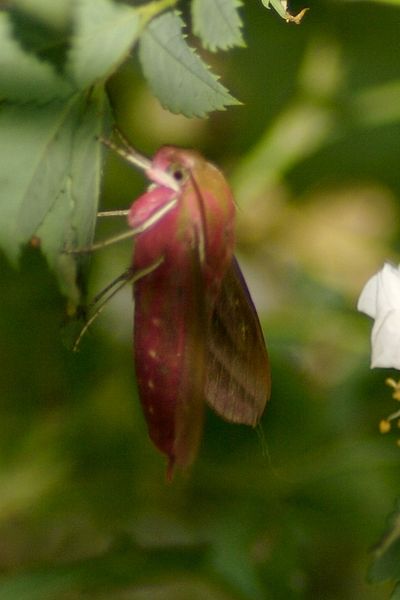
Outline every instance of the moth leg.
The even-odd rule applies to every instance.
[[[94,312],[85,324],[79,334],[73,346],[73,351],[77,351],[82,338],[90,326],[101,313],[109,301],[128,283],[133,283],[155,270],[163,262],[164,258],[160,257],[159,259],[144,269],[135,272],[130,268],[125,271],[107,286],[94,298],[93,302],[89,305],[89,309],[95,309]]]
[[[123,281],[128,283],[132,279],[133,275],[132,268],[130,267],[127,269],[117,277],[113,280],[96,295],[91,303],[89,304],[88,309],[89,310],[93,309],[98,302],[105,296],[105,294],[111,290],[119,283]]]
[[[120,209],[122,210],[105,211],[101,211],[97,213],[97,217],[99,218],[104,217],[123,216],[127,216],[129,213],[129,209]]]
[[[115,280],[97,295],[94,300],[89,306],[89,308],[94,308],[96,304],[98,304],[95,310],[91,316],[86,322],[79,334],[73,346],[73,351],[76,352],[80,344],[81,340],[91,325],[104,309],[108,302],[115,295],[132,279],[124,272]],[[106,296],[107,292],[114,287],[114,289]],[[98,305],[99,299],[103,299],[101,303]],[[116,286],[117,282],[120,284]]]
[[[177,203],[177,199],[175,196],[167,203],[142,223],[136,227],[101,242],[95,243],[90,246],[81,248],[66,250],[62,251],[65,253],[75,255],[90,253],[119,242],[136,236],[145,231],[164,217]]]
[[[62,253],[73,255],[88,254],[119,242],[132,237],[136,235],[138,232],[132,229],[121,234],[119,234],[108,239],[103,241],[94,243],[90,246],[73,249],[64,249]]]

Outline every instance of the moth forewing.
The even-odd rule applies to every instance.
[[[201,267],[198,250],[196,247],[190,254],[192,258],[191,275],[191,282],[190,287],[183,303],[186,320],[180,379],[176,409],[176,434],[174,448],[175,465],[185,469],[192,464],[197,454],[203,428],[204,414],[204,384],[206,369],[207,352],[205,331],[204,326],[206,322],[206,307],[201,276]]]
[[[188,467],[193,461],[197,452],[203,424],[204,397],[203,388],[205,372],[206,345],[204,331],[205,296],[197,245],[193,243],[192,230],[188,225],[182,238],[179,223],[186,215],[180,204],[173,213],[169,213],[155,231],[145,231],[138,239],[134,254],[134,266],[140,269],[154,253],[163,253],[164,261],[158,269],[139,281],[134,288],[135,308],[134,342],[135,366],[140,397],[148,426],[150,437],[159,450],[169,457],[168,477],[171,478],[175,466]]]
[[[232,263],[225,276],[213,312],[208,338],[208,350],[205,392],[206,401],[218,414],[228,421],[255,426],[259,421],[270,396],[271,382],[269,360],[260,323],[252,300],[236,259],[232,258]]]

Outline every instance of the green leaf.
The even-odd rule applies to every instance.
[[[305,8],[295,15],[292,15],[287,9],[288,4],[287,0],[261,0],[262,4],[267,8],[273,7],[280,16],[288,22],[293,22],[297,24],[300,23],[304,15],[309,9]]]
[[[70,126],[73,130],[69,170],[54,204],[36,233],[42,241],[42,249],[52,270],[56,273],[61,291],[75,304],[79,303],[80,293],[78,284],[84,271],[88,265],[89,255],[82,255],[79,259],[63,252],[66,247],[81,248],[89,246],[92,242],[95,228],[101,176],[101,145],[97,139],[104,126],[99,115],[102,109],[103,95],[99,92],[97,97],[93,94],[89,101],[85,99],[78,104],[75,114],[71,114]]]
[[[20,246],[28,241],[42,221],[46,213],[51,207],[60,188],[60,180],[65,176],[69,154],[69,144],[62,139],[56,143],[57,136],[60,132],[71,108],[71,101],[66,103],[54,102],[41,108],[35,104],[21,106],[13,105],[3,105],[0,112],[0,210],[2,217],[0,221],[0,242],[7,255],[14,261],[18,258]],[[62,146],[66,146],[65,152],[61,152]]]
[[[108,77],[126,58],[131,47],[137,39],[145,20],[144,12],[124,4],[117,4],[109,0],[77,0],[75,12],[75,33],[72,38],[68,71],[77,86],[82,89]]]
[[[158,98],[163,106],[174,113],[181,113],[188,117],[203,117],[208,113],[214,110],[223,110],[226,106],[240,104],[237,100],[231,96],[227,90],[210,71],[193,49],[186,44],[182,30],[184,23],[176,11],[166,13],[154,19],[148,26],[140,39],[139,54],[144,73],[154,93]]]
[[[282,18],[286,19],[287,11],[287,1],[285,0],[261,0],[262,4],[269,9],[271,5]]]
[[[50,265],[56,270],[63,291],[74,303],[79,301],[79,292],[75,282],[76,274],[76,258],[60,253],[65,244],[72,246],[87,245],[92,237],[99,188],[100,166],[100,155],[99,144],[95,137],[102,127],[101,104],[103,96],[102,92],[96,97],[94,93],[91,98],[76,96],[65,102],[54,102],[43,107],[35,105],[13,106],[3,106],[0,112],[0,210],[2,217],[0,224],[0,244],[11,261],[17,262],[22,244],[27,243],[34,234],[40,237],[43,251]]]
[[[396,509],[390,517],[389,527],[384,535],[375,552],[375,558],[369,572],[369,579],[374,582],[379,582],[387,580],[400,580],[400,501],[398,501]]]
[[[25,52],[13,35],[12,28],[9,16],[6,12],[0,12],[0,99],[5,99],[13,101],[27,102],[31,101],[44,102],[58,98],[64,98],[71,94],[73,90],[70,84],[57,74],[54,66],[47,62],[40,60],[36,55]]]
[[[242,6],[241,0],[192,0],[192,10],[193,30],[195,34],[199,36],[202,42],[203,46],[213,52],[219,49],[227,49],[236,46],[245,46],[241,31],[242,21],[237,8]]]

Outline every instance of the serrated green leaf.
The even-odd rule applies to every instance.
[[[214,110],[224,110],[226,106],[240,104],[218,80],[196,53],[186,44],[182,31],[184,23],[176,11],[163,14],[150,22],[140,39],[139,50],[139,55],[144,73],[154,93],[158,98],[163,106],[174,113],[181,113],[188,117],[204,117],[208,113]]]
[[[285,0],[261,0],[262,4],[267,8],[273,7],[276,11],[283,19],[287,19],[287,1]]]
[[[72,37],[69,58],[68,72],[78,88],[83,89],[100,80],[107,78],[127,56],[130,49],[138,37],[145,18],[140,10],[124,4],[117,4],[109,0],[77,0],[75,11],[75,33]]]
[[[99,144],[96,137],[102,126],[102,117],[98,99],[76,96],[67,102],[54,102],[43,107],[35,105],[15,106],[3,106],[0,112],[0,214],[0,245],[14,264],[18,259],[22,244],[27,243],[36,234],[41,240],[41,246],[50,265],[56,270],[63,291],[74,302],[78,302],[79,292],[76,285],[76,258],[59,253],[66,243],[75,247],[89,243],[92,235],[99,188],[100,165]],[[103,91],[98,97],[103,98]]]
[[[241,32],[242,24],[242,20],[238,11],[242,4],[241,0],[192,0],[192,13],[193,29],[194,33],[200,37],[203,46],[213,52],[219,49],[225,50],[232,47],[245,45]]]
[[[369,572],[369,579],[374,582],[378,582],[388,580],[400,580],[400,502],[397,502],[397,507],[390,517],[390,523],[388,528],[375,552],[375,558]]]
[[[72,86],[56,73],[53,65],[41,60],[36,55],[25,52],[13,35],[9,15],[5,12],[0,12],[0,99],[6,99],[10,101],[28,102],[32,101],[45,102],[58,98],[64,98],[72,94]]]

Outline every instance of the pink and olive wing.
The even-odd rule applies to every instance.
[[[213,410],[227,421],[255,426],[259,422],[270,395],[271,383],[269,361],[261,326],[251,297],[237,261],[233,258],[232,263],[223,280],[221,290],[215,305],[208,335],[208,350],[205,392],[206,401]]]
[[[174,460],[170,465],[170,470],[175,465],[184,469],[193,463],[197,455],[203,430],[204,414],[204,385],[206,369],[207,350],[206,339],[206,329],[204,325],[206,321],[206,305],[198,252],[195,250],[190,253],[192,265],[189,288],[186,289],[184,307],[186,318],[184,349],[181,362],[180,382],[175,416],[176,420],[176,429],[174,447]]]
[[[205,311],[197,252],[187,250],[181,262],[178,257],[174,262],[169,255],[159,268],[136,283],[134,290],[135,302],[135,364],[140,396],[151,439],[161,452],[169,456],[168,479],[172,477],[175,466],[186,468],[194,461],[199,445],[203,424],[206,345],[203,315]]]

